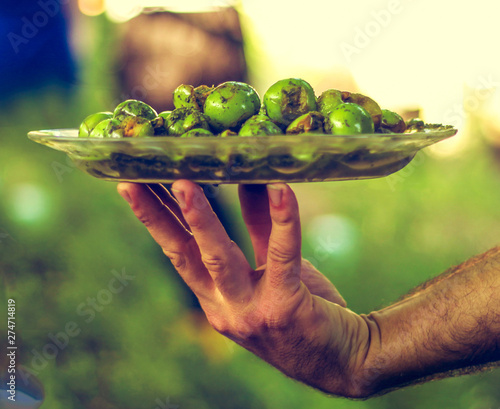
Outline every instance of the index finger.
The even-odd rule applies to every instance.
[[[159,244],[166,256],[170,258],[174,266],[187,284],[199,296],[206,294],[213,286],[212,280],[201,262],[199,252],[192,234],[180,223],[179,219],[165,204],[161,202],[155,194],[143,184],[127,183],[123,182],[117,185],[118,191],[129,203],[136,217],[144,224],[155,241]]]
[[[176,216],[181,224],[189,231],[189,227],[184,218],[180,209],[178,201],[171,194],[166,187],[161,184],[157,183],[155,184],[145,184],[149,189],[160,201],[163,205],[169,208],[172,213]]]

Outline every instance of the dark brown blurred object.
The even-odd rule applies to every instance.
[[[152,12],[139,15],[122,25],[120,45],[118,79],[120,87],[121,99],[133,98],[143,100],[159,111],[173,109],[172,94],[175,88],[182,83],[193,85],[215,85],[230,80],[247,82],[247,72],[239,16],[235,9],[228,7],[213,12],[195,13]]]
[[[488,115],[483,115],[478,121],[480,133],[482,134],[483,138],[487,145],[491,150],[495,158],[497,165],[500,165],[500,122],[498,119],[498,115],[494,112]]]
[[[400,109],[396,109],[396,110],[401,116],[405,121],[416,118],[420,118],[421,114],[421,112],[420,108],[404,108]]]

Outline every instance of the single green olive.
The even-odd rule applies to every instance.
[[[246,137],[250,136],[271,135],[276,135],[283,134],[282,129],[273,122],[269,120],[253,121],[250,119],[244,123],[239,132],[239,136]]]
[[[198,137],[212,137],[217,136],[213,134],[213,133],[206,129],[200,128],[195,128],[186,132],[180,136],[181,138]]]
[[[89,137],[94,138],[108,138],[113,137],[110,132],[111,128],[120,124],[119,120],[115,118],[110,118],[103,120],[97,124],[91,132],[89,136]]]
[[[372,99],[362,94],[356,93],[344,92],[342,93],[344,102],[353,103],[357,104],[364,108],[371,116],[376,130],[381,124],[382,111],[378,103]]]
[[[201,85],[195,88],[194,89],[194,94],[198,105],[199,105],[200,109],[203,109],[206,100],[208,96],[215,88],[214,86],[208,87],[210,86],[205,85]]]
[[[295,78],[289,78],[274,83],[266,92],[263,98],[263,102],[267,114],[271,119],[274,122],[284,129],[294,120],[300,116],[308,112],[317,110],[317,104],[314,91],[310,84],[301,79]]]
[[[270,118],[264,113],[260,113],[260,112],[255,115],[254,115],[245,121],[244,125],[251,123],[255,123],[262,122],[270,121],[272,122]]]
[[[297,118],[288,126],[286,130],[286,134],[318,133],[324,133],[324,124],[325,118],[323,114],[319,112],[315,111],[311,111]]]
[[[425,126],[425,124],[423,120],[419,118],[413,118],[409,120],[408,120],[406,124],[407,130],[421,131],[424,130]]]
[[[113,114],[110,112],[99,112],[90,115],[86,117],[79,127],[79,132],[78,137],[89,137],[92,131],[101,121],[112,118]]]
[[[179,136],[192,129],[199,128],[210,130],[210,127],[207,116],[202,113],[202,112],[192,108],[181,107],[176,109],[167,117],[165,125],[169,136]]]
[[[136,116],[127,116],[117,123],[113,123],[108,126],[108,130],[110,137],[115,138],[130,138],[128,137],[136,138],[152,136],[154,135],[154,130],[152,125],[150,121],[144,118]]]
[[[159,113],[157,117],[155,119],[151,120],[151,125],[153,126],[154,132],[154,136],[167,136],[168,132],[166,126],[166,122],[172,111],[164,111]]]
[[[121,120],[127,116],[136,116],[144,118],[148,120],[152,120],[158,116],[156,111],[152,107],[145,103],[141,101],[133,99],[129,99],[124,101],[117,105],[114,111],[113,116]]]
[[[173,103],[176,108],[184,107],[193,108],[201,111],[201,108],[197,101],[197,99],[194,91],[194,87],[191,85],[180,84],[174,91],[173,94]]]
[[[236,132],[246,120],[257,113],[260,107],[260,99],[254,88],[247,84],[239,82],[230,81],[219,85],[210,93],[206,99],[204,106],[204,112],[209,119],[210,124],[216,132],[220,132],[225,129],[230,129]]]
[[[343,102],[342,95],[341,91],[333,89],[330,89],[325,91],[318,97],[317,102],[319,112],[326,116],[337,106]]]
[[[165,111],[163,111],[158,114],[159,117],[164,117],[162,118],[166,119],[170,116],[173,111],[169,110]]]
[[[335,108],[329,115],[327,118],[327,130],[336,135],[350,135],[357,134],[374,133],[374,124],[371,115],[362,107],[354,103],[342,103]]]
[[[381,121],[380,128],[389,130],[395,133],[403,133],[406,129],[406,125],[403,119],[400,115],[395,112],[386,109],[382,109],[382,116]]]

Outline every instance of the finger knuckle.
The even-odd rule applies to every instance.
[[[223,319],[218,320],[214,320],[210,322],[213,328],[219,333],[229,338],[237,341],[242,344],[256,337],[263,332],[261,326],[253,325],[249,325],[245,322],[239,321],[235,323],[231,323]]]
[[[244,345],[254,339],[259,337],[269,329],[268,317],[259,310],[247,311],[230,312],[226,310],[225,312],[218,311],[214,314],[207,317],[210,324],[217,332]]]
[[[213,254],[209,255],[203,255],[202,257],[202,261],[203,263],[209,271],[211,271],[215,273],[221,273],[225,272],[227,268],[227,263],[226,261],[223,257]]]
[[[179,271],[185,269],[186,267],[187,262],[185,254],[182,252],[168,250],[164,250],[164,253],[170,260],[175,269]]]
[[[133,209],[136,217],[146,228],[154,227],[155,224],[158,219],[158,216],[165,211],[167,209],[163,207],[158,209],[154,212],[146,211],[140,207],[136,207],[138,208]]]
[[[208,270],[215,273],[222,273],[226,272],[229,266],[228,263],[228,258],[235,246],[237,247],[236,243],[230,240],[228,243],[218,247],[213,253],[204,253],[201,258],[203,263]]]
[[[189,216],[189,223],[190,227],[194,230],[205,230],[206,226],[210,225],[216,217],[215,213],[213,212],[202,213],[198,212],[193,212]]]
[[[279,242],[274,242],[269,244],[268,251],[268,255],[271,260],[278,262],[287,262],[291,260],[296,257],[297,251],[296,249],[290,248],[286,246]]]
[[[148,228],[152,226],[153,224],[153,222],[150,214],[141,210],[142,209],[139,209],[135,211],[135,214],[137,218],[141,223],[145,225],[146,228]]]

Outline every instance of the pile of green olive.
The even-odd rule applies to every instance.
[[[313,133],[339,135],[404,133],[407,129],[407,124],[397,113],[381,108],[373,99],[361,94],[329,89],[317,97],[311,85],[302,79],[290,78],[275,82],[266,92],[261,100],[255,89],[246,83],[229,81],[215,87],[182,85],[176,88],[173,94],[174,110],[157,113],[152,107],[141,101],[129,99],[119,104],[113,112],[98,112],[87,117],[81,124],[79,130],[79,137],[103,138],[144,137],[168,136],[177,137],[226,137]],[[417,128],[422,125],[421,121],[415,121],[409,128]]]

